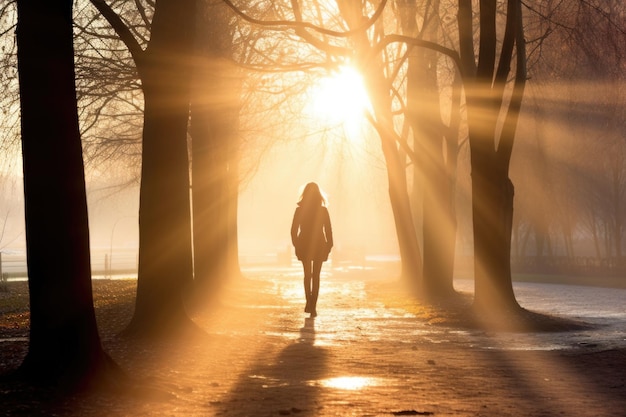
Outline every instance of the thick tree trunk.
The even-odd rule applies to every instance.
[[[103,371],[117,368],[103,351],[97,329],[92,296],[87,208],[81,144],[78,120],[74,73],[71,0],[19,0],[18,5],[18,21],[17,34],[21,111],[27,255],[30,303],[30,339],[29,350],[20,370],[27,377],[54,384],[61,382],[81,386]]]
[[[225,203],[223,188],[223,176],[226,171],[224,157],[225,152],[220,152],[223,147],[224,136],[220,136],[219,129],[212,128],[213,120],[197,99],[192,102],[191,120],[192,156],[192,187],[193,221],[194,275],[196,285],[209,286],[209,283],[217,278],[217,272],[222,266],[226,228],[227,224],[224,218],[223,211]],[[199,89],[197,84],[195,90],[196,96]],[[208,74],[202,73],[203,77]]]
[[[498,3],[494,1],[480,2],[479,25],[479,56],[476,64],[474,49],[474,40],[472,4],[471,0],[459,0],[459,11],[458,15],[461,65],[464,80],[471,159],[473,224],[474,232],[475,291],[474,304],[477,309],[496,313],[506,310],[519,310],[513,291],[511,272],[511,241],[513,210],[513,185],[508,176],[510,160],[526,78],[525,44],[522,21],[521,4],[520,0],[508,0],[506,7],[506,26],[501,44],[499,46],[497,26]],[[514,50],[516,66],[512,92],[507,101],[505,90],[511,70]]]
[[[145,53],[138,65],[145,102],[139,217],[139,259],[137,292],[135,312],[127,331],[131,333],[149,335],[188,328],[192,324],[185,310],[184,293],[191,286],[193,278],[189,168],[187,144],[192,43],[194,34],[194,0],[160,0],[156,7],[151,30],[151,40]]]
[[[479,163],[472,161],[472,202],[474,233],[475,285],[475,295],[474,304],[479,310],[497,311],[519,308],[513,290],[511,276],[511,265],[510,261],[514,187],[506,174],[499,175],[493,168],[493,164],[485,161]]]
[[[495,311],[520,308],[513,293],[511,273],[511,243],[514,187],[508,176],[508,169],[502,168],[506,165],[500,158],[494,144],[499,108],[492,106],[493,102],[485,98],[490,88],[486,84],[475,81],[466,88],[471,155],[472,195],[472,210],[474,241],[475,287],[474,304],[477,309]]]

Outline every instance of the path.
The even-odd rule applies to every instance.
[[[56,412],[60,415],[129,416],[376,416],[409,415],[460,416],[545,416],[626,416],[626,382],[623,371],[624,351],[580,348],[564,351],[512,348],[512,341],[519,339],[519,346],[531,346],[532,335],[495,335],[430,325],[415,317],[415,311],[387,306],[383,298],[367,292],[373,288],[366,273],[335,273],[323,276],[317,319],[308,319],[303,310],[300,272],[288,269],[271,274],[255,273],[225,294],[220,310],[194,318],[209,336],[183,346],[129,346],[127,341],[105,334],[105,347],[122,367],[134,376],[172,394],[172,398],[144,399],[105,396],[78,400],[60,405]]]

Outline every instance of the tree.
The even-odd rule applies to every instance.
[[[474,238],[475,287],[474,304],[476,308],[494,311],[519,308],[512,287],[510,256],[513,214],[513,201],[514,187],[508,175],[511,155],[526,79],[525,43],[521,5],[520,0],[507,0],[506,10],[498,10],[498,2],[494,0],[481,0],[477,23],[479,29],[478,56],[475,51],[473,5],[471,0],[459,0],[458,20],[460,60],[467,107],[467,119],[471,157],[473,226]],[[498,50],[498,19],[500,15],[506,16],[499,54]],[[509,80],[514,53],[516,62],[512,90],[507,93],[506,87]]]
[[[401,260],[402,274],[416,288],[420,288],[422,277],[422,257],[415,230],[408,190],[405,154],[413,156],[413,152],[394,130],[394,99],[396,95],[389,87],[393,80],[389,74],[395,74],[392,62],[385,61],[383,51],[388,44],[394,42],[385,36],[385,30],[381,16],[384,3],[381,4],[374,15],[368,18],[361,3],[344,0],[337,0],[338,9],[351,33],[350,40],[354,47],[354,64],[363,75],[372,105],[372,115],[370,119],[380,137],[382,150],[386,164],[388,179],[388,191],[395,223]],[[371,27],[373,35],[367,34]]]
[[[453,278],[456,238],[456,215],[454,203],[460,112],[459,80],[452,80],[454,92],[449,112],[451,116],[447,127],[443,121],[441,90],[449,74],[441,75],[441,57],[434,49],[408,46],[405,124],[409,125],[413,136],[413,149],[416,155],[413,169],[412,202],[416,224],[422,224],[423,270],[423,280],[422,291],[425,296],[439,298],[454,295]],[[426,2],[420,5],[414,0],[398,2],[398,12],[403,35],[415,39],[423,39],[433,42],[444,42],[443,31],[440,15],[440,1]],[[452,74],[459,74],[453,68]],[[422,22],[418,30],[418,20]]]
[[[19,0],[17,4],[18,14],[17,39],[20,94],[28,275],[30,304],[30,340],[28,353],[19,370],[19,374],[29,379],[54,384],[61,382],[80,387],[97,376],[118,369],[102,348],[97,328],[92,295],[86,194],[74,79],[72,24],[72,0]]]
[[[187,130],[189,114],[191,71],[191,58],[195,29],[195,0],[161,0],[156,3],[147,48],[143,50],[128,28],[116,13],[103,0],[91,0],[122,39],[129,49],[136,64],[144,95],[144,116],[139,218],[139,262],[136,306],[128,331],[132,333],[147,334],[166,333],[171,330],[194,327],[186,312],[184,302],[185,290],[191,286],[193,279],[189,167],[187,144]]]

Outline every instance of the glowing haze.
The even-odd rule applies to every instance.
[[[397,250],[393,222],[388,200],[386,172],[378,137],[364,117],[370,103],[360,75],[352,67],[342,66],[337,72],[313,81],[301,96],[292,98],[301,101],[302,111],[295,127],[288,132],[289,137],[278,140],[262,158],[254,175],[242,190],[239,213],[240,249],[245,263],[247,254],[259,255],[285,250],[291,246],[289,232],[292,217],[301,187],[309,181],[317,182],[328,196],[336,246],[334,255],[349,256],[380,254],[395,254]]]

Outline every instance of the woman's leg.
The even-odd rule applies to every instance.
[[[311,293],[312,267],[311,262],[303,260],[302,262],[303,266],[304,274],[304,289],[306,301],[305,312],[310,312],[311,300]]]
[[[310,311],[313,317],[317,315],[316,306],[318,298],[320,285],[320,277],[322,265],[322,261],[313,261],[312,272],[312,278],[311,276],[312,284],[311,288]]]

